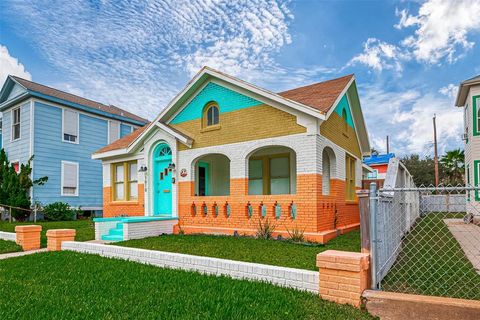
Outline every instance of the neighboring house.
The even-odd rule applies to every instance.
[[[464,114],[464,132],[462,137],[465,142],[465,183],[469,186],[479,186],[480,178],[480,75],[464,81],[460,84],[455,103],[455,106],[463,108]],[[467,194],[467,212],[478,216],[480,211],[480,196],[479,191],[468,191]],[[480,217],[475,219],[480,221]]]
[[[11,162],[17,168],[34,156],[32,164],[32,180],[47,176],[49,181],[43,186],[34,186],[31,191],[32,201],[39,202],[43,205],[58,201],[69,203],[72,207],[80,207],[84,210],[102,210],[103,203],[102,194],[102,165],[91,158],[92,152],[132,132],[137,128],[147,124],[146,120],[114,106],[109,106],[14,76],[8,76],[0,92],[0,110],[3,114],[3,125],[2,144]]]
[[[203,68],[160,114],[151,124],[97,151],[92,157],[103,161],[104,199],[104,217],[137,216],[142,218],[97,219],[97,238],[118,240],[157,234],[161,232],[172,232],[172,224],[178,224],[175,230],[187,233],[255,234],[260,222],[268,220],[276,225],[276,235],[288,236],[288,231],[298,229],[308,240],[324,242],[359,226],[359,211],[356,190],[360,189],[362,176],[362,158],[371,150],[358,95],[355,79],[352,75],[294,89],[276,94],[210,68]],[[168,222],[160,229],[162,219]]]
[[[368,190],[368,184],[372,182],[376,182],[378,188],[382,188],[387,172],[388,166],[390,159],[395,158],[395,153],[389,153],[387,154],[373,154],[363,159],[363,163],[372,169],[372,171],[367,173],[364,177],[364,184],[363,188]]]

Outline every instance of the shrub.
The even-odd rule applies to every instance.
[[[287,231],[289,235],[289,239],[293,242],[303,242],[305,241],[304,234],[304,229],[302,230],[297,227],[294,227],[294,229],[290,230],[287,227]]]
[[[259,225],[258,225],[256,234],[257,238],[264,239],[271,239],[273,235],[273,233],[276,227],[275,224],[271,223],[267,218],[264,223],[262,223],[262,219],[259,220]]]
[[[77,214],[77,210],[70,207],[70,205],[66,203],[60,202],[56,202],[45,206],[43,210],[43,214],[44,214],[46,220],[56,221],[60,221],[73,220],[76,214]]]

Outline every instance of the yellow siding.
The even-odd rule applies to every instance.
[[[201,119],[188,121],[177,124],[170,124],[171,126],[193,138],[194,142],[192,148],[200,148],[215,145],[220,145],[247,141],[288,135],[302,133],[306,133],[306,128],[297,124],[295,116],[267,105],[257,106],[220,114],[220,122],[218,127],[214,130],[202,129],[202,123]],[[188,149],[186,146],[179,144],[179,150],[184,150]]]
[[[354,155],[361,159],[362,157],[355,130],[349,126],[345,126],[344,120],[334,111],[330,116],[320,127],[321,134],[325,137]]]

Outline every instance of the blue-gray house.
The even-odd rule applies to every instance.
[[[102,210],[102,163],[91,159],[92,153],[146,124],[147,120],[114,106],[103,104],[14,76],[8,76],[0,92],[0,110],[3,114],[2,135],[2,145],[8,155],[10,162],[17,166],[28,161],[33,154],[32,178],[37,179],[44,176],[48,176],[48,182],[42,186],[34,186],[31,191],[32,201],[39,202],[43,205],[58,201],[69,203],[72,207],[80,207],[84,210],[95,211]]]

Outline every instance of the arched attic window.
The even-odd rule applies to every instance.
[[[207,127],[214,126],[219,124],[219,109],[218,104],[214,102],[209,102],[205,107],[203,113],[203,127]]]

